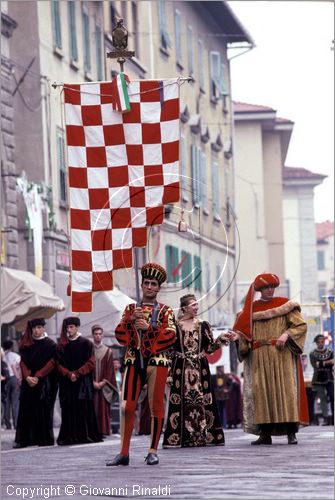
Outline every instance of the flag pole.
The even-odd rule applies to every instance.
[[[121,18],[117,20],[116,27],[112,31],[112,43],[114,48],[111,52],[107,53],[107,58],[116,58],[120,66],[120,73],[123,73],[124,68],[124,64],[126,60],[134,56],[136,52],[127,50],[128,40],[128,32],[123,23],[123,19]],[[140,292],[139,273],[139,259],[138,250],[135,246],[134,251],[134,262],[135,274],[136,292],[136,296],[137,308],[140,304],[141,300]],[[143,356],[141,350],[141,345],[142,331],[137,329],[139,340],[140,345],[139,352],[139,360],[141,369],[145,368],[144,367],[144,361]]]
[[[131,57],[135,56],[135,52],[127,50],[128,40],[128,32],[126,28],[123,24],[123,19],[121,18],[117,20],[116,27],[112,31],[112,41],[113,47],[112,51],[107,53],[107,58],[117,59],[120,66],[120,73],[123,73],[126,60],[131,58]],[[141,298],[140,293],[139,270],[139,257],[138,248],[134,248],[134,263],[135,273],[136,295],[136,300],[139,305]]]

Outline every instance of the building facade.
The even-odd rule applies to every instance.
[[[280,293],[287,294],[285,266],[283,214],[283,197],[282,172],[294,124],[289,120],[278,118],[275,110],[269,107],[245,103],[235,102],[234,107],[235,163],[236,216],[240,242],[239,249],[239,266],[237,272],[237,302],[241,305],[250,284],[256,275],[265,272],[272,272],[278,275],[282,283]]]
[[[314,173],[304,168],[290,167],[285,167],[283,171],[283,200],[284,228],[285,254],[285,262],[286,276],[289,277],[289,283],[290,297],[302,303],[319,303],[317,267],[317,245],[314,212],[314,188],[322,182],[326,176]]]
[[[317,249],[317,268],[318,290],[318,297],[320,302],[325,302],[325,296],[334,295],[334,222],[328,220],[317,224],[316,225]]]
[[[1,192],[0,196],[1,202],[1,265],[5,265],[13,268],[19,268],[18,253],[19,249],[18,244],[18,219],[16,195],[16,180],[15,147],[13,96],[15,89],[15,82],[12,75],[13,65],[10,55],[10,39],[16,34],[17,22],[8,13],[8,2],[1,2],[1,114]]]
[[[41,277],[53,286],[55,293],[64,298],[69,276],[68,205],[64,128],[61,104],[61,88],[57,84],[110,80],[119,70],[116,60],[105,58],[112,47],[112,31],[118,18],[122,17],[129,31],[128,48],[135,51],[135,57],[125,65],[125,73],[132,79],[159,79],[192,76],[192,81],[181,84],[181,132],[180,153],[181,175],[181,203],[167,207],[165,223],[160,227],[149,228],[148,248],[138,251],[139,265],[148,259],[160,262],[168,269],[168,282],[161,294],[161,300],[177,307],[181,294],[195,292],[201,301],[202,316],[216,324],[230,323],[235,309],[233,280],[236,268],[234,198],[233,117],[231,99],[230,69],[227,50],[236,44],[252,47],[253,43],[249,35],[225,2],[111,1],[67,1],[51,0],[39,1],[8,2],[8,15],[18,22],[17,37],[11,38],[11,57],[16,62],[14,75],[20,87],[13,100],[13,118],[16,142],[20,145],[16,152],[16,171],[21,180],[22,194],[17,194],[19,268],[41,273]],[[134,270],[114,271],[115,283],[130,297],[136,296]],[[39,208],[37,219],[26,214],[33,191]],[[183,211],[188,231],[181,234],[177,229]],[[48,326],[51,332],[58,332],[60,327],[56,314]]]
[[[135,58],[126,64],[125,72],[132,78],[160,79],[192,76],[192,82],[182,84],[180,88],[181,104],[180,114],[181,124],[180,165],[181,199],[179,204],[167,207],[165,222],[161,227],[149,229],[149,247],[141,256],[141,260],[155,260],[166,266],[168,273],[168,282],[160,294],[161,299],[177,309],[180,296],[189,293],[196,293],[201,305],[201,315],[214,324],[231,324],[235,307],[233,280],[236,266],[234,206],[234,182],[231,91],[229,62],[227,54],[228,47],[237,43],[252,46],[252,40],[233,13],[224,2],[159,2],[115,2],[108,6],[109,19],[105,15],[105,29],[110,30],[114,18],[123,17],[129,30],[129,49],[135,50]],[[181,233],[177,231],[178,224],[183,216],[189,231]],[[115,61],[108,60],[107,75],[118,69]],[[123,283],[122,289],[129,295],[134,296],[134,288]],[[118,283],[124,279],[124,272],[117,270]],[[105,33],[105,38],[110,44],[110,32]]]

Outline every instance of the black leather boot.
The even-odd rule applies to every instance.
[[[298,443],[295,433],[290,433],[287,435],[288,439],[288,443],[289,445],[293,445],[298,444]]]
[[[257,440],[252,442],[251,441],[251,445],[272,445],[272,439],[270,435],[266,434],[261,434]]]
[[[126,466],[129,465],[129,455],[125,455],[119,454],[115,456],[113,460],[109,461],[106,462],[106,466],[115,466],[122,465]]]
[[[146,464],[149,465],[155,465],[159,463],[159,459],[157,454],[155,453],[148,453],[148,454],[145,459]]]

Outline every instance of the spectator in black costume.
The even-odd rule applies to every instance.
[[[83,337],[79,331],[80,321],[78,317],[69,317],[64,319],[62,327],[62,333],[57,348],[57,368],[60,374],[59,387],[59,394],[61,410],[61,427],[57,441],[58,445],[65,445],[97,442],[102,440],[98,430],[93,400],[94,393],[93,382],[93,373],[95,366],[95,358],[93,350],[93,343],[89,340]]]
[[[42,319],[34,319],[28,322],[26,330],[19,344],[19,350],[21,357],[20,365],[22,374],[22,382],[20,394],[20,402],[14,448],[19,448],[36,445],[41,446],[54,445],[53,420],[53,413],[57,390],[57,374],[55,370],[55,361],[56,343],[47,336],[44,328],[46,320]]]
[[[312,390],[314,397],[319,396],[323,418],[323,425],[329,425],[328,414],[328,399],[330,403],[332,414],[331,416],[332,424],[334,423],[334,377],[333,373],[334,359],[334,355],[333,351],[325,346],[325,337],[320,334],[314,338],[317,348],[310,353],[310,360],[314,370],[312,381]]]

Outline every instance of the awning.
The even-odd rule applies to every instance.
[[[57,314],[57,321],[60,326],[63,319],[68,316],[76,316],[80,318],[81,323],[80,330],[83,335],[87,336],[91,336],[91,328],[94,324],[98,324],[104,329],[104,336],[114,341],[115,335],[115,329],[121,319],[122,314],[127,304],[135,302],[135,300],[126,295],[115,286],[113,290],[109,291],[93,292],[93,305],[92,312],[88,313],[72,313],[70,297],[66,295],[69,273],[64,271],[57,270],[55,274],[56,278],[56,293],[61,296],[65,304],[65,310]],[[109,345],[109,341],[106,343]]]
[[[54,294],[52,288],[49,284],[38,278],[30,272],[2,267],[1,270],[1,324],[14,324],[17,330],[24,330],[26,326],[27,321],[34,318],[49,318],[54,315],[57,311],[62,311],[65,307],[62,299]]]

